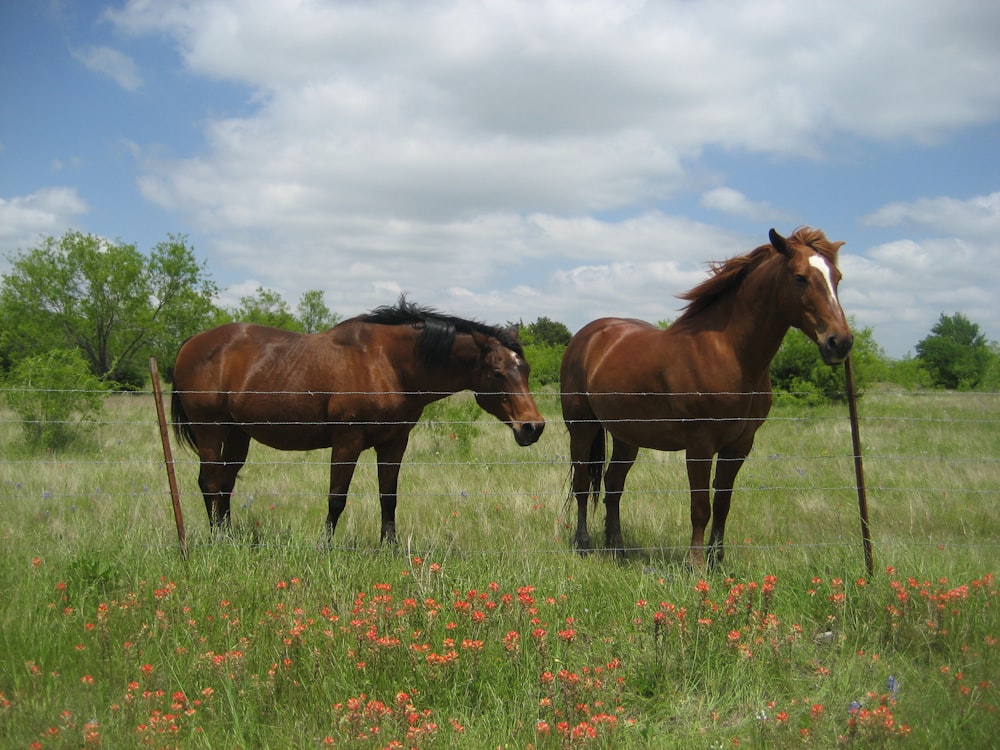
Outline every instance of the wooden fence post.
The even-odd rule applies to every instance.
[[[186,536],[176,479],[169,437],[169,432],[162,400],[159,374],[155,357],[150,356],[150,367],[154,396],[162,444],[178,537],[182,558],[187,558]]]
[[[845,369],[850,417],[851,423],[854,458],[862,537],[866,566],[869,577],[873,575],[873,560],[872,543],[869,522],[859,427],[853,369],[851,357],[849,355],[845,361]]]

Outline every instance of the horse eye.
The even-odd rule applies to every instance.
[[[795,280],[796,282],[803,285],[808,284],[808,277],[803,274],[795,274]]]

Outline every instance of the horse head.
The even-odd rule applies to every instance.
[[[537,441],[546,425],[544,419],[538,410],[529,388],[529,365],[519,350],[506,345],[497,338],[474,330],[472,336],[479,353],[471,388],[480,407],[511,428],[518,446],[528,446]],[[517,341],[517,331],[508,331],[511,340]]]
[[[837,252],[844,242],[830,242],[821,231],[803,227],[785,239],[772,228],[769,235],[772,246],[784,259],[788,274],[787,292],[784,301],[790,321],[817,344],[823,361],[830,366],[842,363],[850,353],[854,338],[838,298],[838,286],[842,275],[837,267]]]

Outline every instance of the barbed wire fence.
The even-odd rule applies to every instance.
[[[959,505],[994,507],[1000,496],[1000,393],[883,390],[867,396],[878,408],[860,410],[860,424],[870,496],[879,500],[931,495],[947,497]],[[39,390],[0,388],[0,509],[37,503],[43,515],[91,501],[129,504],[141,497],[169,509],[173,490],[168,486],[153,390],[104,396],[105,407],[99,416],[68,420],[84,434],[99,435],[87,449],[57,454],[26,451],[19,436],[25,421],[6,407],[6,393]],[[484,499],[473,483],[489,483],[493,474],[519,469],[545,484],[517,486],[509,481],[490,495],[544,506],[562,523],[575,511],[568,506],[568,438],[559,414],[559,392],[546,391],[534,394],[548,422],[542,443],[528,450],[513,447],[486,455],[473,444],[457,450],[463,441],[497,443],[494,434],[507,428],[487,415],[443,407],[426,411],[403,462],[399,503],[412,499],[473,505]],[[774,410],[765,423],[769,435],[780,435],[784,426],[809,433],[811,438],[789,448],[775,441],[759,440],[736,484],[737,495],[835,494],[852,495],[859,487],[850,466],[854,458],[849,436],[847,408]],[[689,491],[683,468],[683,454],[642,450],[626,487],[623,512],[632,493],[685,508]],[[254,503],[295,502],[311,515],[327,489],[323,484],[275,490],[255,485],[256,476],[241,477],[234,500],[234,514]],[[246,469],[279,472],[304,470],[316,477],[330,468],[329,451],[303,452],[251,451]],[[174,444],[169,461],[180,475],[182,488],[176,491],[190,513],[203,505],[196,482],[198,457]],[[405,476],[422,471],[440,477],[457,471],[467,488],[456,489],[456,481],[434,489],[425,482],[405,482]],[[908,539],[899,543],[934,546],[963,544],[961,539]],[[992,542],[980,535],[969,544],[1000,548],[1000,521]],[[795,542],[808,547],[840,546],[857,540]],[[373,494],[371,477],[351,493]],[[683,550],[684,533],[677,533],[677,546],[656,549]],[[537,551],[565,554],[568,544]],[[188,521],[207,526],[203,512]],[[316,539],[303,537],[303,546],[313,546]],[[790,542],[774,540],[774,547],[787,547]],[[902,414],[895,402],[907,402]],[[488,555],[502,549],[476,551]]]

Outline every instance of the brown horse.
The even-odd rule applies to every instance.
[[[200,459],[199,483],[212,527],[229,523],[231,497],[238,473],[246,460],[251,439],[281,450],[307,450],[332,447],[327,534],[331,538],[345,505],[356,463],[363,450],[375,448],[381,507],[381,541],[394,541],[398,475],[409,436],[426,405],[461,390],[472,389],[479,406],[512,429],[516,442],[523,447],[536,442],[545,426],[528,387],[529,368],[516,332],[441,314],[401,299],[395,307],[382,307],[317,334],[301,334],[259,325],[232,323],[196,335],[182,344],[174,366],[172,417],[177,437],[197,451]]]
[[[820,230],[801,228],[786,239],[771,229],[770,244],[724,262],[711,264],[712,276],[681,297],[689,303],[681,316],[665,330],[637,320],[608,318],[590,322],[569,341],[561,366],[562,412],[570,434],[571,494],[579,503],[575,543],[582,552],[592,549],[587,526],[587,497],[597,501],[605,462],[605,430],[612,435],[612,454],[604,477],[606,510],[605,545],[623,555],[619,505],[626,478],[641,446],[665,451],[684,450],[691,497],[692,539],[688,558],[699,567],[705,563],[704,532],[713,512],[709,492],[713,457],[718,454],[714,483],[714,514],[708,548],[709,563],[722,561],[725,527],[734,481],[752,447],[755,434],[769,412],[772,400],[769,366],[790,326],[798,327],[816,343],[824,361],[831,366],[846,360],[854,340],[836,293],[841,276],[835,263],[841,242],[829,242]]]

